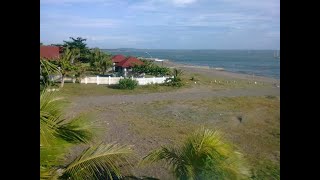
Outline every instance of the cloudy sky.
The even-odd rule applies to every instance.
[[[90,47],[109,48],[139,48],[162,49],[278,49],[280,46],[280,0],[40,0],[40,41],[45,44],[62,43],[63,40],[67,40],[71,37],[82,37],[87,39],[87,43]]]

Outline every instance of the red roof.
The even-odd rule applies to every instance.
[[[141,65],[144,63],[138,59],[134,57],[129,57],[124,60],[118,63],[117,66],[124,67],[122,68],[133,67],[135,65]]]
[[[120,55],[116,55],[112,57],[112,62],[117,63],[118,63],[126,59],[126,57],[122,55],[118,54]]]
[[[40,46],[40,58],[53,59],[58,59],[59,57],[59,52],[60,48],[57,46]]]

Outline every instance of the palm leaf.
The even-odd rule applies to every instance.
[[[61,115],[62,102],[63,103],[60,98],[58,98],[55,93],[44,90],[40,95],[40,144],[44,146],[50,145],[50,140],[51,142],[54,137],[54,133],[55,134],[58,128],[58,124],[57,123]]]
[[[114,177],[119,178],[122,176],[121,173],[120,166],[130,164],[127,159],[133,152],[130,146],[123,145],[123,146],[114,143],[112,144],[105,144],[107,145],[102,144],[95,146],[90,147],[84,151],[81,155],[68,165],[64,172],[64,177],[75,179],[98,179],[104,177],[109,179],[113,179]]]
[[[92,139],[93,135],[93,131],[97,132],[100,128],[97,126],[96,122],[92,122],[88,121],[86,117],[84,115],[80,115],[72,119],[67,122],[64,122],[67,120],[63,119],[61,120],[57,123],[58,125],[58,129],[57,127],[56,135],[60,137],[68,142],[73,143],[87,143]]]
[[[250,173],[247,165],[241,153],[237,152],[232,145],[224,141],[220,133],[219,132],[201,128],[189,136],[186,140],[183,145],[175,148],[171,147],[162,147],[161,149],[153,151],[143,158],[142,162],[154,162],[164,160],[167,164],[170,170],[172,170],[175,176],[179,179],[245,179],[249,177]]]

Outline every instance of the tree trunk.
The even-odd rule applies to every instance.
[[[61,87],[62,89],[64,85],[65,75],[62,75],[61,82],[60,88]]]

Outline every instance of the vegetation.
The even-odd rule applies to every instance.
[[[105,53],[100,50],[101,49],[96,48],[92,50],[90,56],[90,67],[94,70],[104,75],[108,68],[112,67],[111,55]]]
[[[121,79],[119,82],[118,87],[121,89],[128,89],[132,90],[136,88],[138,86],[138,82],[135,80],[128,78],[124,78],[126,79]]]
[[[173,86],[180,87],[184,85],[184,83],[182,81],[181,76],[183,75],[183,71],[179,69],[174,68],[172,73],[173,75],[173,77],[167,78],[165,81],[165,85],[169,86]]]
[[[177,179],[248,179],[250,176],[250,172],[241,154],[234,149],[232,145],[223,141],[221,136],[218,132],[202,128],[202,129],[196,131],[190,136],[187,139],[182,146],[176,147],[169,146],[167,147],[163,147],[150,153],[143,159],[143,163],[150,162],[155,162],[163,160],[165,161],[168,167],[174,174]]]
[[[60,87],[62,88],[64,85],[65,77],[68,75],[74,76],[76,73],[77,66],[76,68],[75,63],[77,60],[78,57],[79,59],[79,54],[75,54],[79,51],[76,49],[71,50],[68,48],[66,48],[64,52],[58,61],[54,61],[54,63],[56,63],[60,69],[61,76],[61,83]]]
[[[86,43],[84,42],[87,40],[80,37],[75,38],[71,37],[70,36],[71,41],[62,41],[65,43],[62,46],[65,48],[69,48],[70,50],[77,49],[78,49],[80,54],[79,59],[79,61],[84,63],[89,62],[89,58],[90,52],[89,48],[88,48]]]
[[[58,66],[57,66],[49,61],[40,58],[40,87],[41,89],[45,89],[45,88],[54,84],[54,82],[50,79],[49,75],[60,73]]]
[[[57,98],[54,93],[43,91],[40,96],[40,179],[88,179],[98,179],[102,178],[107,179],[119,178],[122,177],[120,167],[124,168],[128,163],[128,158],[133,152],[130,146],[114,144],[107,144],[91,145],[69,164],[63,165],[61,161],[64,156],[62,155],[67,152],[68,147],[73,144],[83,143],[88,144],[93,136],[92,124],[90,124],[81,117],[77,117],[73,119],[66,119],[62,118],[62,102],[61,98]]]
[[[170,72],[169,68],[165,67],[161,67],[147,60],[141,60],[145,63],[141,65],[135,65],[133,68],[133,72],[141,74],[141,73],[145,73],[150,75],[157,76],[157,77],[162,76],[169,75],[170,73]]]

